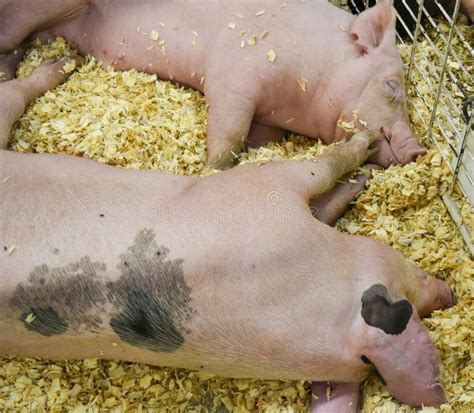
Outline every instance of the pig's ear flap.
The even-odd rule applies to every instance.
[[[365,362],[372,362],[385,381],[390,394],[401,402],[415,406],[423,404],[430,405],[440,405],[446,401],[443,389],[439,381],[439,363],[436,352],[436,348],[430,338],[427,330],[414,310],[405,329],[400,335],[389,335],[378,329],[373,329],[369,334],[370,342],[361,358]]]
[[[412,405],[426,404],[431,405],[439,405],[445,401],[444,393],[439,381],[439,365],[435,347],[411,303],[407,300],[394,301],[389,295],[387,288],[382,284],[374,284],[364,292],[361,298],[362,306],[361,315],[368,328],[366,335],[367,342],[361,358],[364,363],[372,362],[385,381],[390,394],[402,402]]]
[[[348,31],[349,35],[354,43],[359,49],[361,56],[371,52],[369,51],[383,44],[393,44],[395,40],[395,26],[396,14],[395,10],[391,5],[384,1],[358,15],[351,24]]]

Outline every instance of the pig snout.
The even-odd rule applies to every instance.
[[[448,283],[430,276],[427,276],[422,280],[418,295],[415,301],[415,307],[417,308],[419,316],[426,316],[435,310],[445,309],[451,307],[455,304],[455,297]]]
[[[426,149],[421,146],[418,142],[407,122],[398,120],[394,124],[391,129],[390,145],[394,155],[400,164],[406,164],[415,160],[418,156],[426,153]]]

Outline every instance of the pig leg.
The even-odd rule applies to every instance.
[[[0,149],[6,149],[10,131],[13,124],[23,113],[27,105],[34,99],[42,95],[47,91],[57,86],[69,76],[61,71],[65,63],[72,59],[66,58],[53,63],[46,62],[34,70],[32,74],[26,78],[18,79],[14,79],[0,84],[0,95],[2,98],[0,101],[0,131]]]
[[[329,225],[334,225],[337,220],[347,209],[350,202],[354,200],[358,193],[364,189],[367,181],[371,178],[373,169],[380,169],[379,165],[367,164],[362,168],[363,174],[354,177],[352,173],[344,177],[328,192],[317,196],[311,199],[310,203],[310,207],[314,217],[320,221]]]
[[[24,54],[24,48],[20,46],[8,54],[4,54],[0,55],[0,82],[8,81],[15,78],[17,66],[22,59]]]
[[[354,135],[348,142],[340,143],[321,156],[315,161],[284,161],[274,164],[272,168],[267,168],[271,172],[274,179],[280,179],[285,182],[288,190],[296,192],[301,196],[303,201],[308,205],[310,199],[322,194],[331,189],[340,178],[358,167],[376,150],[374,144],[380,136],[378,132],[368,129]]]
[[[311,413],[356,413],[359,409],[359,400],[360,394],[359,383],[341,383],[317,382],[312,384],[311,389],[312,393],[311,402]]]
[[[249,133],[247,138],[249,147],[254,148],[261,147],[265,145],[269,142],[276,142],[281,140],[285,134],[284,130],[280,128],[261,124],[256,122],[252,122]]]
[[[213,89],[205,92],[207,98],[209,103],[208,116],[208,126],[207,130],[208,138],[208,159],[207,164],[219,169],[225,169],[231,166],[236,157],[240,152],[246,141],[255,111],[256,105],[249,99],[243,97],[235,93],[227,92],[222,88],[217,92]]]
[[[10,0],[0,0],[0,53],[5,53],[15,49],[28,35],[36,31],[50,27],[56,23],[79,13],[88,7],[89,0],[46,0],[24,1],[18,2]]]

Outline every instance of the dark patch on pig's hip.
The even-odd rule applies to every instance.
[[[375,284],[363,293],[361,300],[362,304],[361,314],[365,322],[369,325],[383,330],[385,333],[395,335],[401,334],[405,329],[413,312],[411,303],[407,300],[402,300],[395,302],[389,297],[387,288],[381,284]]]
[[[68,323],[51,307],[45,308],[36,308],[32,307],[29,311],[22,314],[21,318],[26,328],[31,331],[36,332],[42,335],[47,336],[59,335],[67,331],[68,327]]]
[[[178,349],[184,342],[184,337],[178,330],[169,312],[145,291],[128,292],[128,298],[126,306],[122,311],[111,319],[110,324],[115,333],[124,341],[134,346],[143,347],[156,352],[172,352]]]
[[[115,312],[110,322],[111,327],[122,340],[130,344],[159,352],[171,352],[177,350],[184,342],[183,332],[187,331],[185,326],[190,320],[195,311],[191,308],[191,289],[185,282],[182,267],[183,259],[166,260],[170,250],[156,244],[154,231],[145,229],[138,233],[133,243],[124,254],[120,255],[120,261],[118,268],[122,274],[118,280],[108,284],[108,298],[113,304]]]
[[[103,306],[106,302],[106,297],[103,293],[104,287],[97,273],[105,270],[105,263],[92,263],[89,257],[84,257],[76,262],[63,267],[50,268],[45,264],[35,267],[30,274],[28,281],[17,285],[9,300],[9,304],[16,314],[21,314],[20,319],[28,330],[37,332],[44,335],[51,335],[63,333],[68,328],[77,331],[85,330],[90,331],[98,328],[102,322],[99,315]],[[30,323],[24,320],[29,316]]]

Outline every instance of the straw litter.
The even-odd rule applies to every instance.
[[[10,148],[20,152],[44,152],[86,156],[101,162],[126,168],[160,170],[185,175],[214,173],[203,168],[206,158],[206,100],[198,92],[158,80],[153,76],[133,71],[118,73],[101,69],[95,59],[88,57],[66,83],[47,93],[29,106],[11,134]],[[366,189],[337,225],[340,230],[377,238],[399,250],[409,259],[439,278],[447,280],[455,291],[458,303],[449,310],[437,312],[425,322],[440,354],[442,377],[449,401],[438,410],[442,412],[468,412],[474,409],[474,366],[472,362],[474,337],[474,265],[440,198],[450,185],[451,175],[439,152],[432,147],[426,155],[406,166],[394,166],[376,173]],[[0,412],[123,412],[127,411],[146,412],[228,412],[305,412],[309,403],[309,383],[233,379],[224,379],[205,373],[102,360],[58,361],[0,356]],[[240,163],[287,159],[312,159],[327,148],[317,142],[291,134],[283,141],[243,153],[239,158]],[[364,412],[408,412],[414,410],[391,399],[379,377],[375,373],[363,384]],[[51,44],[42,46],[36,43],[17,73],[23,77],[44,59],[75,53],[61,38]],[[419,122],[414,125],[423,143],[428,146],[425,129]],[[472,213],[466,209],[464,216],[472,222]],[[435,412],[439,409],[423,408],[423,412]]]

